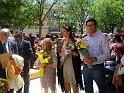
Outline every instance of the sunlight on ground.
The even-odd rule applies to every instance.
[[[37,90],[37,93],[42,93],[41,90],[40,79],[39,78],[37,79],[31,80],[30,83],[30,93],[36,93]],[[94,87],[94,93],[99,93],[98,90],[98,88],[95,82],[93,83]],[[56,88],[57,86],[57,93],[62,93],[60,88],[57,84]],[[86,93],[84,91],[80,91],[82,92],[78,92],[81,93]],[[49,91],[49,93],[50,93],[50,92]]]

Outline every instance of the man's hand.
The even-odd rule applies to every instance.
[[[87,64],[90,64],[96,61],[96,58],[94,57],[87,57],[83,59],[83,62]]]

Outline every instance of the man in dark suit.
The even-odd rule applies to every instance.
[[[18,53],[16,54],[18,54],[24,58],[24,64],[22,76],[24,80],[25,85],[24,86],[24,93],[29,93],[30,78],[29,76],[30,64],[30,60],[33,56],[34,57],[30,42],[26,40],[24,40],[21,32],[16,32],[14,36],[15,40],[15,41],[17,44],[18,49]]]
[[[0,54],[7,53],[13,53],[11,54],[16,53],[16,46],[14,41],[10,39],[8,39],[10,35],[10,33],[9,29],[5,28],[4,28],[0,30]],[[3,70],[1,63],[0,65],[0,78],[2,78],[6,79],[6,72],[4,68]],[[7,93],[11,93],[9,90]]]

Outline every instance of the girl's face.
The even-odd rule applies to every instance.
[[[70,32],[63,28],[61,31],[63,37],[65,37],[65,38],[69,37]]]

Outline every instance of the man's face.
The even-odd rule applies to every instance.
[[[89,34],[95,33],[96,31],[96,26],[94,22],[90,21],[88,23],[87,21],[86,27]]]
[[[20,35],[15,35],[14,37],[16,42],[18,42],[22,40],[22,36]]]
[[[0,41],[4,43],[5,42],[7,41],[8,37],[8,33],[4,32],[0,32]]]

